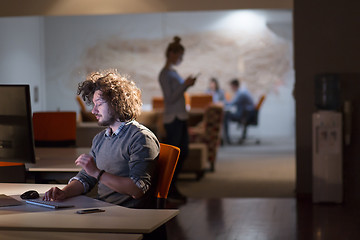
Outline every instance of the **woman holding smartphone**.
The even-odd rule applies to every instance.
[[[166,58],[166,62],[159,75],[159,80],[164,98],[164,108],[163,121],[166,134],[166,143],[172,145],[179,147],[181,151],[177,165],[170,188],[168,196],[168,199],[177,201],[186,202],[186,197],[180,193],[176,186],[178,175],[181,170],[183,163],[187,156],[188,152],[188,143],[189,145],[187,123],[188,115],[186,108],[184,93],[189,87],[193,86],[196,80],[196,77],[190,76],[184,79],[180,76],[174,68],[174,66],[179,65],[182,61],[185,50],[181,43],[181,39],[176,35],[172,41],[168,46],[165,53]]]

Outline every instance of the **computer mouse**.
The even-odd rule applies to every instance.
[[[20,195],[21,199],[34,199],[39,198],[39,193],[37,191],[33,190],[28,190],[30,191],[27,191]]]

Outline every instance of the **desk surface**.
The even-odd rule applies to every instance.
[[[77,157],[84,153],[89,153],[90,148],[35,148],[36,162],[35,164],[26,164],[26,168],[30,171],[41,172],[45,171],[60,172],[78,172],[81,168],[75,165],[75,161]]]
[[[14,198],[24,203],[18,206],[0,207],[0,216],[3,215],[23,213],[36,212],[41,212],[58,211],[52,209],[33,205],[27,204],[18,196],[26,191],[30,190],[34,190],[38,191],[41,196],[48,190],[52,187],[56,186],[60,188],[64,187],[65,185],[40,184],[27,184],[5,183],[0,183],[0,194],[5,194]],[[102,201],[101,201],[81,195],[73,198],[67,199],[63,202],[67,202],[76,207],[70,209],[75,211],[75,209],[92,208],[97,208],[113,206],[115,205]]]
[[[75,240],[73,239],[80,240],[139,240],[143,239],[142,234],[121,234],[99,233],[86,233],[64,232],[49,232],[27,231],[8,231],[4,230],[0,231],[0,235],[2,240],[24,240],[22,239],[30,240],[28,239],[37,240],[65,240],[63,239],[70,240]]]
[[[9,183],[0,183],[0,194],[13,195],[19,195],[26,191],[31,190],[35,190],[42,194],[44,193],[52,187],[55,186],[61,188],[65,186],[64,184],[57,184],[59,185],[51,184],[27,184]]]
[[[42,207],[26,204],[20,206],[6,207],[0,208],[0,230],[23,230],[40,231],[79,232],[116,233],[149,233],[176,216],[180,210],[135,209],[131,209],[103,202],[84,196],[78,196],[78,197],[67,199],[67,202],[76,206],[70,209],[53,210]],[[18,192],[21,188],[20,194],[24,190],[35,189],[42,193],[49,189],[52,185],[28,184],[8,184],[0,183],[0,192],[9,195],[15,192],[9,188],[14,187]],[[98,207],[105,210],[105,212],[88,214],[76,214],[77,209],[91,208]],[[19,199],[19,196],[12,196]]]

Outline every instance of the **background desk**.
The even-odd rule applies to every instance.
[[[78,196],[78,197],[67,199],[67,202],[76,206],[74,208],[63,210],[55,210],[33,205],[25,204],[20,206],[6,207],[0,208],[0,230],[27,231],[77,232],[83,232],[88,233],[92,232],[101,233],[128,233],[145,234],[151,232],[177,215],[179,210],[138,209],[131,209],[111,204],[84,196]],[[9,195],[15,191],[10,189],[13,187],[18,190],[25,190],[33,189],[42,193],[49,189],[52,185],[26,184],[4,184],[0,183],[0,192]],[[87,214],[76,214],[76,209],[90,208],[97,207],[102,208],[106,212]],[[18,199],[20,196],[12,196]]]
[[[89,153],[90,148],[67,148],[35,148],[36,164],[26,164],[26,168],[30,178],[34,178],[36,183],[45,183],[51,180],[55,180],[62,183],[65,183],[78,172],[81,168],[75,165],[74,163],[78,156],[84,153]]]

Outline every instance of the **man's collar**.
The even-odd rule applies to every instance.
[[[110,136],[117,136],[125,125],[125,122],[121,122],[120,127],[119,125],[118,129],[114,132],[113,133],[111,127],[108,127],[105,132],[105,136],[109,137]]]

